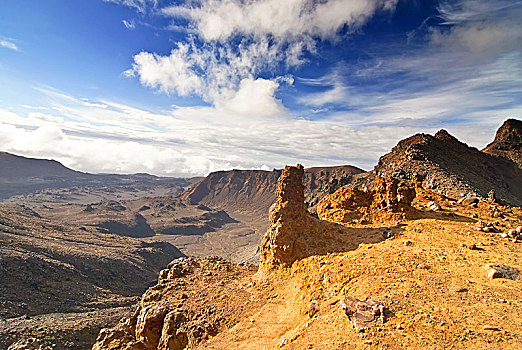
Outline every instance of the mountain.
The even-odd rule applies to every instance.
[[[519,167],[522,168],[522,120],[508,119],[503,124],[497,131],[494,141],[487,146],[482,150],[483,152],[508,159],[518,164]]]
[[[233,210],[249,210],[265,214],[267,210],[275,201],[275,191],[278,179],[281,174],[281,170],[266,171],[258,170],[234,170],[214,172],[210,174],[202,181],[196,184],[181,196],[192,204],[202,204],[213,207],[218,207]],[[348,165],[342,166],[305,168],[304,178],[305,198],[309,206],[315,205],[324,195],[332,193],[340,187],[350,182],[353,176],[364,173],[364,170]]]
[[[219,171],[210,174],[201,181],[190,188],[180,197],[192,204],[202,204],[211,207],[217,207],[230,210],[239,210],[266,213],[267,208],[272,204],[275,198],[274,193],[277,180],[281,172],[278,170],[269,171],[255,170],[234,170],[230,171]]]
[[[522,169],[514,162],[503,157],[499,157],[480,151],[461,142],[444,130],[440,130],[434,136],[426,134],[417,134],[401,141],[387,154],[380,158],[370,177],[379,176],[389,176],[420,181],[425,189],[433,189],[446,195],[458,198],[466,196],[479,196],[486,199],[492,189],[497,198],[513,205],[522,205]],[[507,147],[516,147],[517,139],[511,138],[503,143]],[[498,134],[504,134],[500,129]]]

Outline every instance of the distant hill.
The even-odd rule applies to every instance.
[[[115,192],[119,190],[126,192],[135,192],[139,190],[150,189],[161,186],[167,188],[180,188],[176,193],[181,191],[195,182],[191,179],[160,177],[142,173],[125,175],[115,174],[91,174],[73,170],[54,160],[37,159],[24,157],[0,151],[0,201],[16,195],[32,194],[36,192],[49,189],[80,188],[89,187],[83,192],[87,194],[100,191]],[[78,189],[72,191],[71,197],[82,191]]]
[[[29,179],[54,179],[58,178],[62,179],[71,178],[86,178],[91,175],[76,171],[75,171],[66,167],[57,161],[52,160],[28,158],[4,152],[0,152],[0,180],[7,181],[18,182]]]

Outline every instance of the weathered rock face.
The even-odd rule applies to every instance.
[[[143,296],[133,316],[122,319],[115,328],[101,330],[92,350],[113,349],[158,350],[178,350],[195,347],[203,341],[238,322],[246,314],[243,308],[250,300],[251,294],[242,287],[254,271],[248,266],[241,267],[216,257],[203,258],[205,259],[182,258],[172,261],[159,275],[158,284],[150,288]],[[235,299],[222,298],[233,294]]]
[[[261,244],[261,265],[269,269],[280,265],[288,267],[296,260],[300,258],[299,247],[296,246],[297,237],[307,228],[311,218],[307,211],[304,201],[304,188],[302,181],[304,171],[303,166],[299,165],[296,167],[287,166],[283,171],[278,181],[276,193],[276,201],[270,209],[269,214],[271,225],[265,235]]]
[[[349,188],[342,188],[326,198],[318,204],[317,213],[320,219],[343,224],[349,223],[356,220],[360,221],[365,220],[369,222],[374,222],[404,219],[414,212],[411,204],[416,196],[415,184],[399,180],[395,178],[387,178],[377,177],[375,180],[371,189],[355,187]]]
[[[483,149],[483,152],[497,156],[506,158],[518,164],[519,167],[522,168],[522,120],[508,119],[503,124],[498,130],[495,138],[493,142]]]
[[[302,183],[304,171],[302,165],[295,167],[287,166],[279,179],[276,194],[276,201],[270,209],[269,215],[271,224],[261,243],[260,272],[266,271],[282,267],[289,267],[296,261],[312,255],[321,255],[333,252],[353,250],[363,241],[370,238],[355,234],[355,230],[330,222],[320,220],[312,216],[307,210],[304,200],[304,187]]]

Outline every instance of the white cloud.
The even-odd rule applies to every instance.
[[[287,164],[302,163],[306,166],[351,164],[370,170],[380,157],[401,139],[418,132],[435,132],[444,123],[433,122],[432,116],[440,116],[436,108],[459,110],[458,96],[448,100],[450,91],[429,97],[413,96],[409,99],[395,100],[391,98],[377,105],[351,113],[339,113],[317,120],[271,117],[272,113],[263,114],[264,102],[258,110],[245,102],[251,97],[249,89],[262,90],[269,95],[276,89],[275,82],[257,79],[240,82],[240,93],[229,100],[233,105],[213,107],[178,107],[171,111],[156,113],[126,105],[105,100],[93,102],[93,106],[85,106],[85,101],[51,89],[40,89],[51,99],[46,112],[30,112],[24,115],[0,109],[0,150],[32,157],[42,157],[56,159],[75,169],[93,172],[121,172],[125,173],[146,172],[162,175],[183,176],[204,175],[212,171],[233,169],[280,168]],[[466,115],[472,122],[458,126],[445,125],[450,131],[474,146],[482,147],[493,138],[496,127],[512,113],[520,113],[522,108],[501,111],[493,118],[480,111]],[[256,118],[246,118],[251,113],[257,113]],[[478,100],[466,101],[469,106]],[[483,105],[491,102],[485,99]],[[255,97],[262,92],[254,92]],[[412,114],[419,119],[411,119]],[[480,122],[471,119],[479,118]]]
[[[293,78],[286,76],[279,76],[272,80],[255,78],[258,73],[265,69],[270,69],[270,63],[285,61],[289,56],[282,55],[281,45],[271,45],[267,39],[256,42],[241,43],[237,49],[227,44],[219,47],[211,45],[206,45],[199,47],[192,41],[188,43],[178,43],[168,56],[164,56],[143,52],[135,56],[133,68],[125,73],[128,76],[137,75],[143,85],[154,88],[166,93],[175,93],[180,96],[197,95],[216,106],[244,110],[246,103],[245,97],[249,96],[250,102],[263,111],[251,114],[281,113],[285,111],[280,102],[274,96],[276,90],[280,83],[291,84]],[[260,93],[256,97],[253,93]],[[295,56],[294,63],[298,60]]]
[[[235,94],[230,98],[216,103],[216,108],[221,109],[228,110],[236,114],[251,117],[265,117],[286,115],[287,111],[280,101],[274,97],[275,92],[279,84],[273,81],[259,78],[255,80],[251,79],[243,79],[240,83],[239,88]]]
[[[134,8],[140,12],[145,12],[148,8],[152,8],[152,9],[156,8],[158,4],[158,0],[104,0],[102,1],[108,2],[115,3],[127,6],[133,8]]]
[[[174,92],[182,96],[186,96],[193,93],[200,93],[202,86],[202,79],[193,71],[193,67],[197,64],[196,58],[189,54],[189,45],[179,43],[177,48],[172,50],[170,56],[162,56],[145,52],[142,52],[134,57],[133,69],[126,74],[137,74],[142,84],[149,87],[156,88],[167,93]]]
[[[134,20],[128,21],[124,19],[123,21],[122,19],[122,22],[127,29],[133,29],[135,28],[135,24]]]
[[[439,17],[445,22],[442,24],[458,24],[470,21],[479,21],[490,16],[493,13],[506,10],[516,6],[518,1],[502,0],[453,0],[451,1],[445,1],[440,3],[437,7],[439,13]]]
[[[11,50],[18,51],[19,51],[19,47],[13,42],[9,40],[3,39],[1,40],[0,41],[0,47],[3,47]]]
[[[501,0],[460,0],[452,2],[446,2],[439,5],[438,10],[444,25],[430,28],[431,42],[453,51],[469,51],[475,60],[485,57],[494,57],[506,52],[517,51],[522,52],[522,27],[519,22],[522,17],[521,3]]]
[[[321,106],[332,103],[339,104],[346,100],[347,88],[343,84],[337,83],[331,88],[325,91],[321,92],[307,94],[306,96],[302,96],[299,100],[304,103],[308,105],[317,106]]]
[[[196,6],[187,5],[166,7],[162,11],[167,15],[177,18],[181,17],[191,20],[201,37],[206,41],[219,40],[226,40],[235,35],[251,35],[263,37],[268,35],[278,39],[293,40],[306,36],[328,39],[335,37],[339,30],[346,26],[353,30],[366,23],[369,18],[373,16],[376,11],[383,10],[393,10],[399,0],[332,0],[319,2],[310,0],[269,0],[249,1],[231,0],[227,1],[211,0],[201,0],[196,2]]]

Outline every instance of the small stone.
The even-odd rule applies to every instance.
[[[501,235],[502,238],[508,238],[508,236],[509,236],[507,232],[503,232]]]
[[[518,234],[515,229],[510,229],[512,230],[509,230],[507,234],[508,234],[509,237],[514,238],[517,236],[518,236]]]
[[[459,201],[460,203],[464,205],[468,205],[477,204],[479,202],[479,198],[477,197],[468,197]]]
[[[505,265],[500,265],[488,264],[483,267],[488,273],[488,277],[492,279],[497,278],[505,278],[515,280],[518,278],[519,272],[518,270],[509,266]]]
[[[407,240],[402,243],[406,246],[410,246],[413,245],[413,242],[409,240]]]
[[[427,208],[432,210],[435,211],[441,210],[441,208],[439,204],[433,201],[429,201],[431,202],[428,202],[426,206]]]
[[[396,329],[399,330],[403,330],[404,329],[404,325],[402,323],[398,323],[400,324],[397,324]]]
[[[483,330],[498,331],[499,331],[501,330],[497,327],[490,325],[487,324],[482,327]]]
[[[473,218],[478,218],[478,215],[475,213],[470,216]]]
[[[522,226],[519,226],[515,229],[518,234],[522,234]]]
[[[319,302],[314,300],[308,305],[308,309],[306,313],[307,313],[309,317],[313,317],[319,310]]]
[[[357,332],[361,332],[370,327],[380,326],[384,324],[385,320],[385,314],[386,310],[384,305],[374,300],[368,299],[361,300],[350,296],[345,296],[340,302],[340,306],[352,322],[353,325]]]

